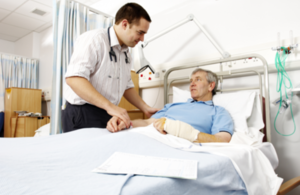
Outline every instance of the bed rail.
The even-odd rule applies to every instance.
[[[186,80],[190,77],[184,77],[176,79],[171,80],[168,85],[168,78],[171,72],[190,68],[194,68],[203,66],[212,65],[220,63],[234,61],[238,60],[242,60],[246,58],[256,58],[261,60],[263,64],[264,84],[265,105],[266,121],[266,127],[267,141],[271,142],[271,131],[270,114],[269,83],[268,66],[267,62],[264,57],[258,54],[250,54],[246,55],[238,56],[224,59],[210,61],[192,65],[180,66],[171,68],[165,73],[164,80],[164,104],[168,103],[169,96],[173,94],[168,93],[170,85],[177,81],[182,80]],[[258,71],[254,70],[231,70],[227,71],[215,72],[218,76],[218,78],[226,79],[240,77],[249,75],[242,75],[248,72],[252,72],[258,75],[259,79],[259,87],[253,87],[237,88],[225,89],[217,90],[218,92],[222,92],[235,91],[244,90],[259,89],[260,93],[261,105],[262,107],[262,82],[261,75]]]

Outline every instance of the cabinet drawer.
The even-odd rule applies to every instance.
[[[15,134],[16,136],[17,137],[33,137],[35,133],[35,132],[38,128],[38,125],[37,118],[31,117],[19,117],[18,120],[17,124],[16,133],[15,133],[16,117],[12,117],[14,118],[11,118],[11,134],[13,138]]]
[[[45,116],[41,117],[38,117],[37,121],[38,125],[37,124],[38,127],[36,128],[40,128],[40,127],[45,125],[46,123],[47,125],[47,117]]]

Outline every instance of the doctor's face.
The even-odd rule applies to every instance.
[[[207,101],[211,100],[212,96],[212,91],[214,86],[213,83],[208,83],[207,79],[206,78],[207,73],[203,71],[199,71],[201,72],[195,72],[197,73],[193,74],[190,80],[190,88],[191,96],[194,100],[201,101]]]
[[[125,32],[124,41],[123,39],[124,44],[128,46],[129,47],[135,47],[136,44],[140,41],[144,41],[144,36],[147,32],[149,28],[150,24],[151,23],[146,20],[147,19],[141,18],[138,24],[127,25],[126,30],[125,28]]]

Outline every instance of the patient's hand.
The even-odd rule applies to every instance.
[[[163,134],[167,134],[165,130],[164,132],[164,126],[166,119],[167,118],[162,118],[155,120],[153,124],[153,125],[159,132]]]
[[[114,116],[108,121],[107,126],[106,128],[111,132],[113,133],[116,132],[120,131],[124,129],[126,129],[126,125],[124,121],[123,121],[119,118],[115,116]]]

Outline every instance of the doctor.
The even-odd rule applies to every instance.
[[[124,108],[117,107],[123,95],[128,101],[141,110],[149,117],[159,110],[149,107],[139,96],[135,90],[131,77],[131,57],[128,51],[128,47],[134,47],[140,41],[144,41],[144,36],[148,31],[151,20],[145,9],[136,3],[128,3],[121,7],[118,11],[115,18],[115,25],[107,29],[94,30],[83,33],[76,41],[75,47],[65,76],[66,84],[64,91],[65,98],[67,102],[62,112],[62,122],[63,132],[67,132],[82,128],[96,127],[105,128],[109,120],[117,124],[121,122],[125,123],[128,129],[131,123],[127,112]]]

